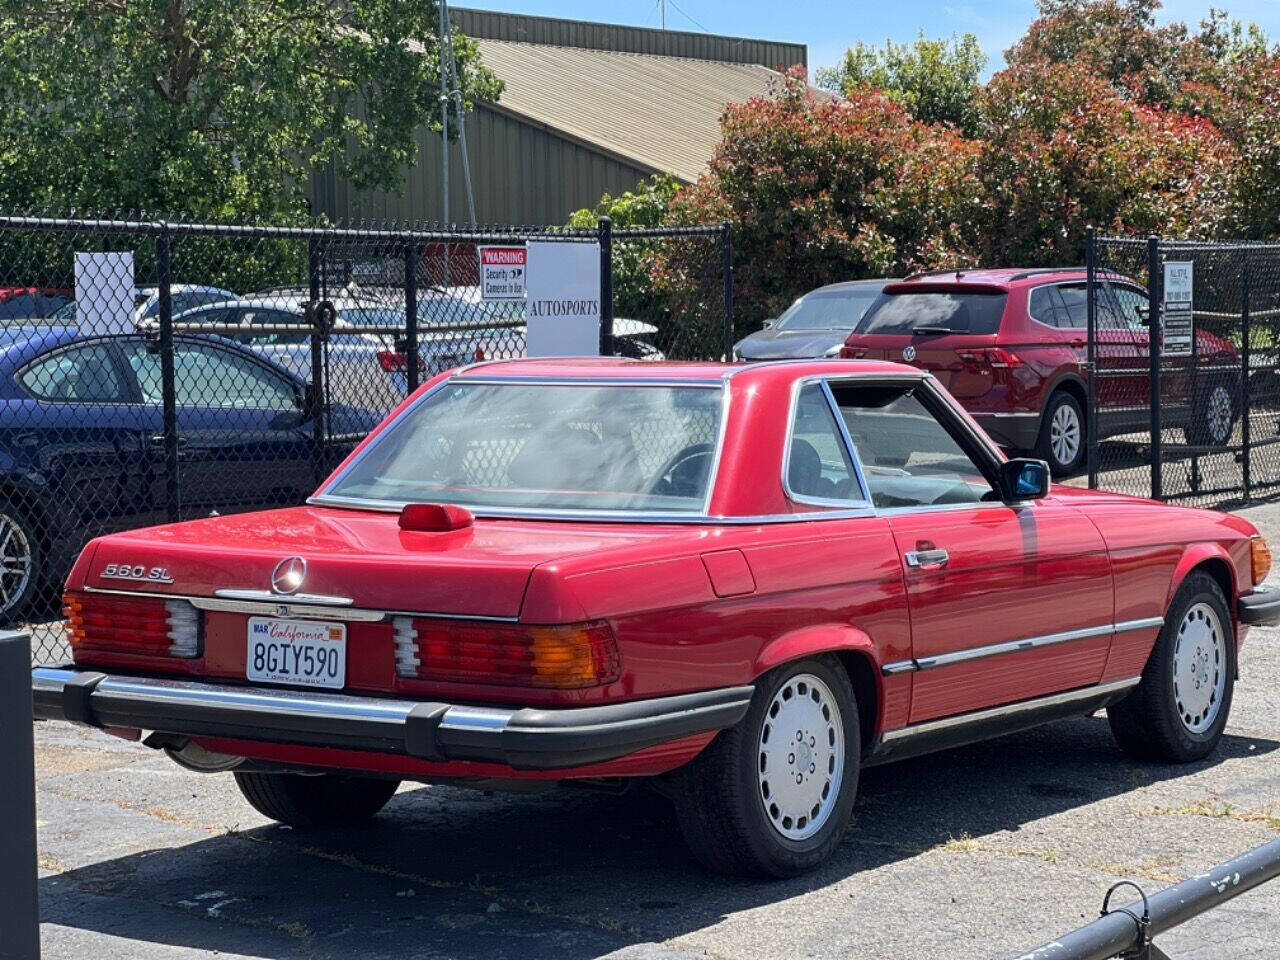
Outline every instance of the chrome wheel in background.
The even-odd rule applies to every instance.
[[[1065,466],[1073,464],[1079,453],[1082,436],[1080,417],[1075,407],[1064,403],[1057,408],[1050,422],[1050,447],[1058,465]]]
[[[27,593],[34,571],[34,561],[31,542],[23,526],[18,519],[6,512],[0,512],[0,615],[9,615]]]

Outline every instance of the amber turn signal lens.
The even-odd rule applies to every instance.
[[[1268,574],[1271,567],[1272,559],[1270,548],[1263,537],[1256,537],[1251,540],[1251,563],[1252,581],[1255,586],[1263,582]]]

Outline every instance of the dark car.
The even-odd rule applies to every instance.
[[[17,326],[0,329],[0,621],[13,622],[58,593],[57,587],[78,550],[93,536],[165,520],[166,486],[160,358],[142,335],[84,337],[73,327]],[[175,381],[179,443],[179,485],[182,515],[189,516],[300,502],[316,484],[314,426],[307,386],[301,379],[234,343],[211,337],[175,337]],[[379,421],[381,415],[336,404],[331,409],[321,468],[335,464]]]
[[[922,274],[888,285],[848,338],[841,357],[903,361],[930,371],[999,444],[1016,452],[1029,452],[1049,462],[1055,476],[1067,476],[1080,470],[1086,453],[1087,395],[1087,274],[1084,268],[994,269]],[[1099,439],[1146,429],[1150,421],[1148,294],[1136,281],[1113,273],[1100,282],[1096,338],[1098,361],[1109,369],[1127,373],[1099,381],[1097,419]],[[1197,368],[1202,372],[1193,401],[1187,367],[1170,362],[1161,393],[1166,424],[1183,428],[1189,443],[1217,447],[1230,441],[1239,407],[1239,359],[1234,345],[1204,329],[1196,329]]]
[[[802,296],[775,320],[766,321],[762,330],[739,341],[734,347],[735,360],[757,360],[828,357],[837,355],[845,338],[880,294],[888,279],[875,279],[837,283],[818,288]]]
[[[49,318],[72,299],[73,293],[69,289],[53,287],[23,286],[0,287],[0,321]]]

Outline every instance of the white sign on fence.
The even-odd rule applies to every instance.
[[[599,354],[600,308],[600,250],[597,242],[531,241],[527,244],[526,297],[526,356],[593,356]]]
[[[515,301],[524,300],[526,296],[527,268],[527,249],[523,246],[479,246],[482,299],[486,301]]]
[[[1190,356],[1193,351],[1194,325],[1193,304],[1193,262],[1167,261],[1164,265],[1164,279],[1163,330],[1162,353],[1167,356]]]
[[[135,294],[133,252],[76,253],[74,265],[77,327],[84,335],[130,333],[134,331],[133,317]]]

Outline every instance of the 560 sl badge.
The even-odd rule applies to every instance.
[[[120,563],[108,563],[101,572],[101,578],[128,580],[161,583],[172,583],[173,579],[166,567],[150,567]]]

